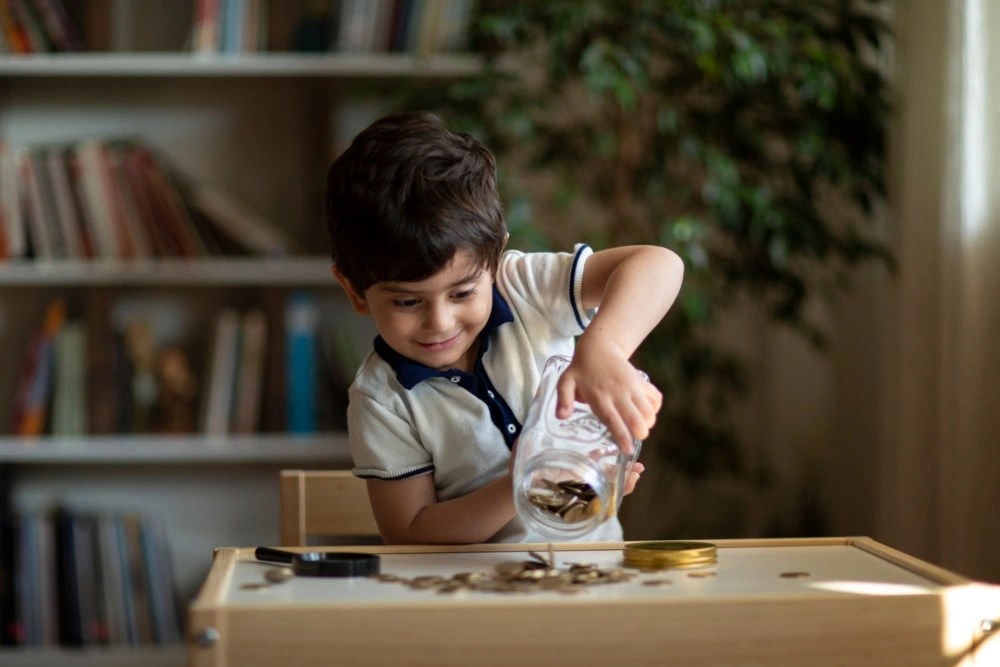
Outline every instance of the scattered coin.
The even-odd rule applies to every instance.
[[[243,584],[240,587],[241,590],[266,590],[270,588],[270,584],[262,582],[252,582]]]
[[[642,582],[642,585],[651,587],[656,586],[669,585],[673,583],[671,580],[661,579],[650,579]]]
[[[264,573],[264,577],[268,582],[275,583],[283,583],[293,578],[294,576],[293,572],[288,568],[271,568]]]
[[[637,575],[621,567],[602,568],[594,564],[571,563],[562,568],[555,567],[554,550],[550,547],[548,557],[529,551],[530,559],[521,561],[506,561],[498,563],[491,572],[461,572],[449,577],[437,575],[422,575],[407,579],[387,573],[373,578],[381,582],[397,582],[416,590],[428,590],[443,594],[451,594],[468,591],[508,594],[544,591],[570,594],[579,592],[587,586],[616,583],[630,580]]]
[[[810,576],[808,572],[800,571],[790,571],[786,572],[782,572],[779,577],[786,578],[802,578]]]
[[[707,572],[689,572],[687,577],[698,578],[703,578],[714,577],[718,573],[709,571]]]

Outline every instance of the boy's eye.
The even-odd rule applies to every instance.
[[[414,298],[409,298],[407,299],[393,299],[392,302],[396,307],[407,308],[412,308],[419,304],[419,300]]]
[[[476,289],[472,288],[472,289],[465,290],[455,293],[453,297],[458,300],[465,300],[470,298],[476,294]]]

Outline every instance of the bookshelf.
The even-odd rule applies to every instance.
[[[364,337],[367,321],[351,320],[345,298],[331,275],[321,212],[325,167],[348,139],[383,109],[383,99],[353,87],[359,82],[386,84],[417,78],[431,82],[468,76],[479,70],[478,60],[470,54],[426,51],[191,53],[189,39],[199,1],[163,3],[147,0],[101,0],[76,4],[107,13],[110,33],[102,50],[0,55],[0,138],[6,145],[71,145],[90,138],[137,139],[156,150],[183,178],[221,189],[285,231],[306,250],[275,256],[152,257],[114,260],[13,257],[0,260],[0,348],[11,352],[0,357],[0,468],[15,510],[39,512],[58,503],[86,512],[132,511],[161,522],[169,542],[181,605],[192,598],[210,566],[213,548],[238,544],[278,543],[278,471],[282,468],[338,468],[350,465],[345,432],[322,425],[314,432],[290,434],[284,427],[283,383],[273,380],[284,372],[284,307],[294,292],[313,296],[330,318]],[[167,312],[167,327],[190,354],[198,378],[206,380],[214,319],[222,308],[260,308],[268,315],[269,327],[259,428],[250,433],[207,435],[197,428],[186,433],[106,432],[28,437],[10,435],[10,411],[25,350],[54,298],[66,301],[67,313],[106,337],[110,321],[130,313]],[[0,648],[0,665],[182,665],[184,647],[172,646]],[[283,0],[270,6],[304,6],[309,4]]]

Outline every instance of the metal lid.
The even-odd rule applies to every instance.
[[[623,550],[624,565],[632,567],[651,568],[690,567],[714,564],[717,560],[717,549],[715,545],[707,542],[675,541],[647,541],[627,544]]]

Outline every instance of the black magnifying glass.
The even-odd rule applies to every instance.
[[[362,577],[380,574],[380,557],[375,554],[348,552],[329,552],[315,551],[298,553],[266,547],[256,547],[255,558],[259,561],[291,566],[293,573],[298,576],[329,577]]]

